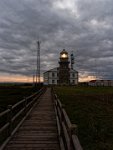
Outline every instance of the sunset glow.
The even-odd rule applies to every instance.
[[[28,83],[33,82],[33,77],[24,76],[18,75],[8,75],[10,76],[4,75],[6,76],[0,76],[0,82],[30,82]],[[43,78],[41,77],[40,76],[40,81],[43,82]]]
[[[28,83],[33,82],[33,77],[24,76],[18,75],[6,75],[4,76],[0,76],[0,82],[30,82]],[[94,80],[98,79],[94,76],[86,75],[88,76],[80,76],[79,81],[80,82],[87,82],[93,80]],[[40,81],[43,82],[43,77],[40,77]]]
[[[96,76],[92,76],[88,75],[89,76],[83,76],[82,78],[82,75],[79,79],[79,82],[87,82],[92,80],[96,80],[97,79]]]

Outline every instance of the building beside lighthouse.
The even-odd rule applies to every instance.
[[[49,85],[77,85],[78,83],[78,73],[77,71],[73,69],[74,59],[73,54],[71,54],[71,67],[70,65],[68,53],[64,48],[63,50],[60,54],[59,67],[54,68],[49,70],[45,72],[44,73],[44,84]]]

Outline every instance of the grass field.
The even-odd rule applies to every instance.
[[[84,150],[113,150],[113,87],[56,87],[56,92],[62,103],[65,104],[65,108],[70,118],[72,123],[74,123],[78,125],[78,136],[82,146]]]
[[[12,105],[16,103],[26,97],[32,94],[38,90],[38,86],[37,88],[33,88],[32,86],[22,86],[18,85],[10,86],[12,85],[5,86],[1,85],[3,86],[0,86],[0,112],[6,109],[7,109],[7,105]]]

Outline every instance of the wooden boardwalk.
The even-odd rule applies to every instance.
[[[46,92],[40,97],[40,103],[35,106],[35,107],[30,114],[26,119],[19,129],[9,142],[5,148],[5,150],[59,150],[60,148],[58,138],[57,128],[55,112],[54,107],[51,96],[51,91],[49,87]]]

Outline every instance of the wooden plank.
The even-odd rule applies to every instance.
[[[58,141],[56,140],[18,140],[12,141],[12,139],[9,143],[9,145],[12,144],[58,144]]]
[[[76,135],[72,135],[72,140],[74,148],[75,149],[79,150],[83,150],[83,148],[81,146],[77,136]]]
[[[25,141],[23,140],[32,141],[30,140],[37,141],[49,141],[47,140],[52,141],[58,141],[58,138],[55,136],[49,136],[51,135],[47,136],[48,135],[44,136],[46,135],[41,136],[43,135],[36,136],[30,135],[32,136],[17,136],[11,139],[13,140],[10,141]]]
[[[5,129],[9,127],[9,123],[5,124],[0,130],[0,133],[4,131]]]
[[[24,134],[28,135],[32,135],[31,134],[35,135],[36,133],[36,135],[39,134],[55,134],[57,133],[50,130],[48,131],[44,131],[44,132],[39,130],[37,131],[38,130],[34,131],[30,131],[30,129],[28,133],[28,130],[24,131],[25,130],[18,130],[18,132],[16,133],[21,134],[26,135]]]
[[[47,143],[43,144],[42,142],[42,144],[38,143],[36,144],[10,144],[9,143],[8,148],[12,148],[10,149],[14,148],[57,148],[58,149],[59,148],[58,144],[51,143]],[[27,149],[25,149],[25,150],[26,150]]]
[[[37,150],[37,147],[31,148],[33,147],[27,147],[27,149],[23,147],[22,146],[21,149],[20,148],[20,147],[15,147],[17,148],[11,147],[12,148],[8,147],[10,148],[7,147],[7,150],[32,150]],[[50,148],[47,147],[43,148],[43,149],[39,147],[38,146],[38,150],[58,150],[58,148],[56,147],[48,147]]]
[[[65,144],[67,148],[67,150],[70,150],[70,139],[65,125],[63,121],[62,123],[63,131],[65,140]]]
[[[0,113],[0,117],[3,117],[1,116],[5,115],[11,111],[8,109]]]

